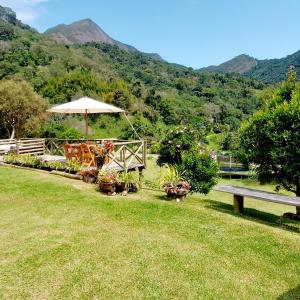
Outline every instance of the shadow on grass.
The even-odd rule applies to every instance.
[[[156,195],[155,197],[160,200],[163,201],[167,202],[176,201],[174,198],[167,197],[166,194],[161,194],[163,195]]]
[[[208,203],[204,207],[211,209],[224,213],[230,214],[235,216],[267,225],[281,228],[285,230],[291,231],[293,232],[300,233],[300,228],[291,225],[295,224],[296,226],[296,222],[283,217],[251,208],[244,208],[244,214],[237,214],[233,212],[233,205],[213,200],[204,200]]]
[[[297,286],[297,287],[290,290],[289,290],[278,297],[277,300],[300,300],[300,285]]]

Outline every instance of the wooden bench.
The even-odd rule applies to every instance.
[[[287,205],[296,207],[297,215],[300,214],[300,197],[291,197],[275,193],[268,192],[247,188],[233,186],[227,185],[220,185],[213,189],[219,192],[223,192],[233,194],[233,204],[235,213],[243,213],[244,209],[244,197],[252,198],[264,201]]]

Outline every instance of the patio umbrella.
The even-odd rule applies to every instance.
[[[84,97],[74,101],[73,101],[63,104],[55,106],[50,109],[46,111],[51,113],[72,114],[84,114],[85,116],[85,131],[87,135],[88,133],[88,114],[92,114],[113,113],[119,113],[123,112],[126,117],[125,111],[117,107],[86,97]]]

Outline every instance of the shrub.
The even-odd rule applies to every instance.
[[[66,168],[65,164],[59,161],[50,161],[48,162],[44,162],[43,166],[45,167],[49,167],[52,170],[57,170],[55,171],[61,170],[65,170]]]
[[[153,154],[158,154],[160,150],[160,144],[157,142],[153,142],[150,147],[150,153]]]
[[[187,152],[182,155],[182,162],[177,167],[179,172],[185,180],[187,180],[191,185],[191,191],[207,194],[217,182],[218,170],[218,166],[208,154],[202,154],[195,152]]]
[[[159,151],[159,157],[157,163],[161,166],[166,164],[171,165],[179,165],[182,161],[182,156],[184,152],[191,152],[198,151],[197,136],[195,131],[187,127],[178,127],[177,129],[169,131],[165,138],[162,140]]]
[[[118,173],[114,170],[104,170],[100,172],[99,171],[98,180],[99,182],[112,183],[112,184],[117,182]]]
[[[82,167],[82,163],[79,160],[75,159],[73,160],[68,160],[66,164],[66,170],[71,173],[75,173],[80,171]]]
[[[38,156],[30,155],[23,155],[13,154],[9,154],[4,156],[4,161],[7,163],[12,164],[29,167],[37,167],[41,166],[42,162],[40,158]]]

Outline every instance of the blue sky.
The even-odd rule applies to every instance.
[[[260,59],[269,58],[279,58],[300,50],[300,40],[299,36],[300,22],[299,14],[300,10],[300,0],[294,0],[138,0],[0,0],[0,5],[12,7],[23,21],[41,31],[61,23],[69,24],[74,21],[85,18],[91,18],[105,31],[113,38],[134,46],[142,51],[159,53],[166,60],[197,68],[213,64],[219,64],[241,53],[245,53]]]

